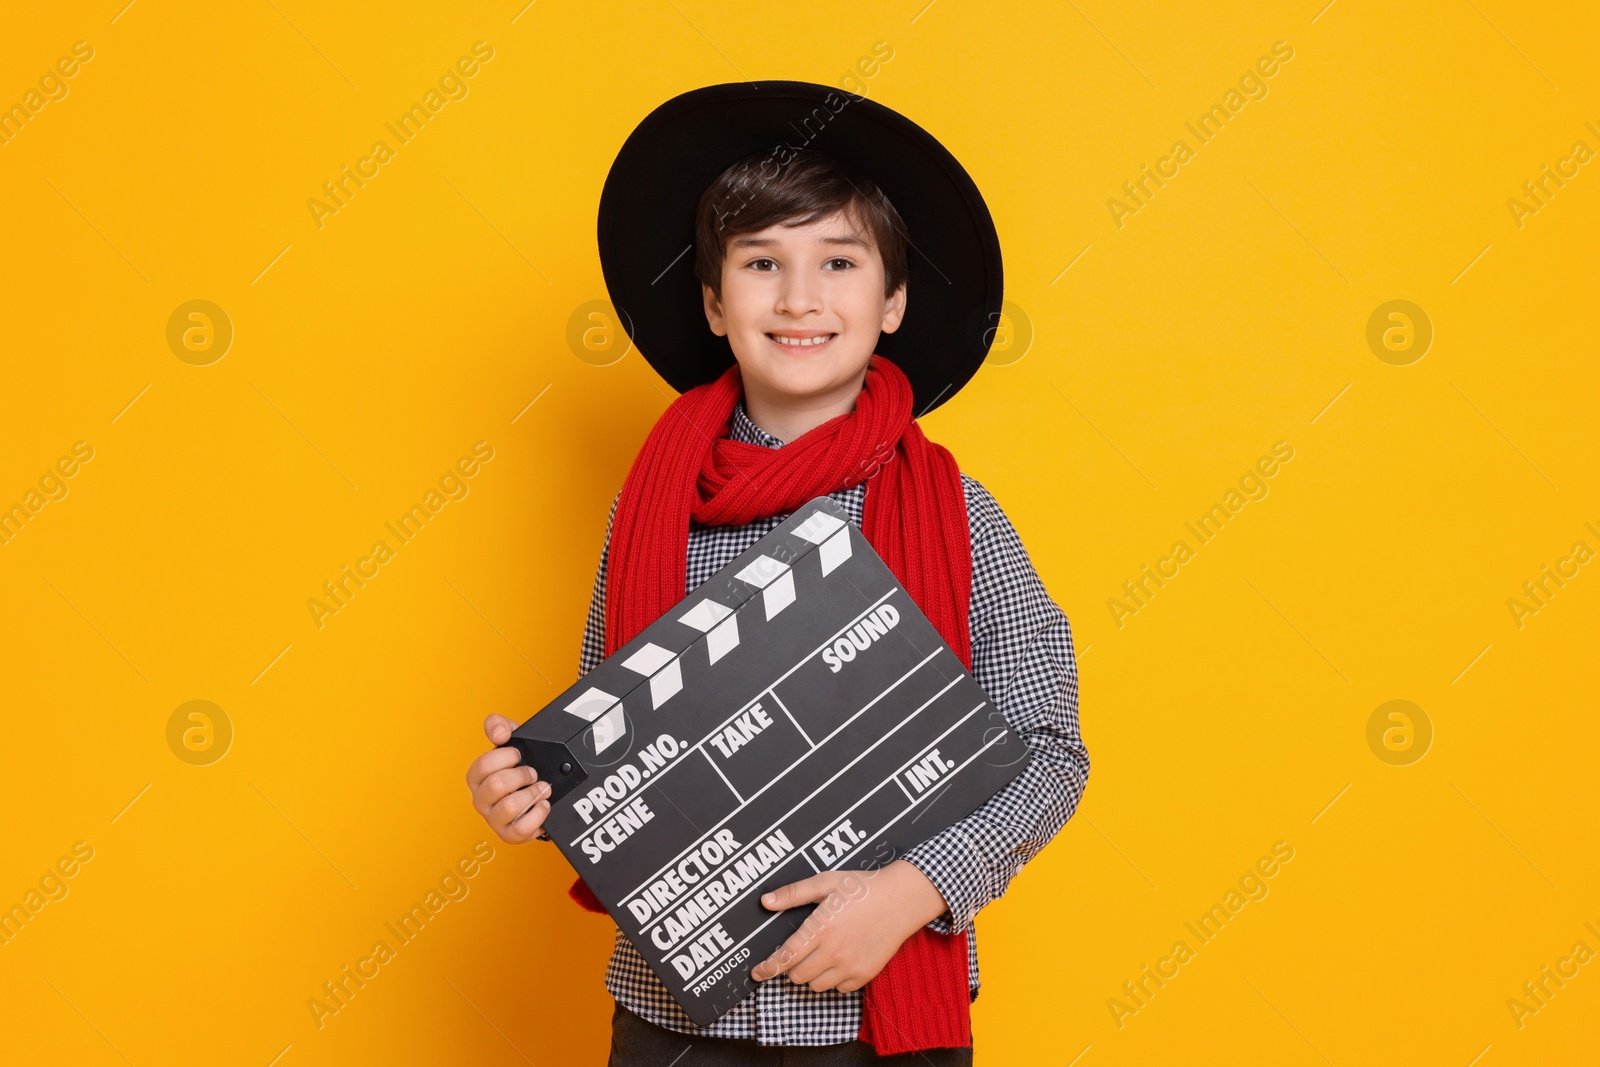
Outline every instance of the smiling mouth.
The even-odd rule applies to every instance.
[[[802,338],[779,334],[767,333],[766,337],[784,349],[799,352],[808,352],[817,350],[824,347],[839,335],[833,333],[807,338]]]

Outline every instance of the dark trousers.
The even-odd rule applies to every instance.
[[[970,1067],[974,1061],[972,1047],[935,1049],[879,1057],[868,1043],[859,1040],[819,1046],[763,1046],[753,1039],[732,1039],[679,1033],[658,1026],[634,1014],[617,1001],[614,1011],[612,1040],[607,1067],[859,1067]]]

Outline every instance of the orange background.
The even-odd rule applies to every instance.
[[[0,951],[6,1063],[602,1063],[611,1004],[601,985],[612,927],[563,899],[571,872],[553,850],[499,845],[420,935],[321,1027],[307,1004],[488,836],[462,784],[490,710],[523,718],[570,684],[610,497],[671,392],[635,354],[570,341],[585,305],[606,299],[593,239],[596,199],[615,151],[640,117],[678,91],[743,77],[846,81],[944,139],[985,193],[1005,246],[1010,320],[990,365],[924,425],[997,495],[1075,628],[1092,780],[1079,814],[979,921],[984,982],[973,1022],[982,1062],[1102,1065],[1177,1062],[1532,1064],[1577,1062],[1595,1047],[1600,971],[1586,964],[1534,1013],[1507,1006],[1581,942],[1600,952],[1593,776],[1599,575],[1571,549],[1600,550],[1593,309],[1600,174],[1583,162],[1535,214],[1507,204],[1583,143],[1600,151],[1594,12],[1588,5],[1118,4],[560,4],[109,3],[13,10],[0,37],[0,104],[21,103],[78,40],[94,50],[0,149],[6,236],[0,506],[21,505],[77,441],[94,450],[0,549],[6,703],[0,905],[48,898]],[[494,456],[337,614],[316,622],[306,605],[482,440]],[[317,221],[307,205],[480,40],[494,55],[338,212]],[[1279,440],[1294,453],[1208,544],[1185,531]],[[1208,945],[1186,931],[1281,840],[1294,854]],[[1208,144],[1186,130],[1282,40],[1293,53]],[[194,299],[220,307],[234,335],[223,354],[168,345],[168,319]],[[1368,320],[1389,300],[1409,300],[1434,331],[1430,346],[1369,347]],[[1194,156],[1119,224],[1108,203],[1182,138]],[[1182,538],[1194,553],[1135,614],[1107,606]],[[1182,939],[1194,956],[1133,1014],[1110,1003]],[[1571,576],[1520,620],[1509,604],[1549,565]],[[179,707],[198,699],[221,710],[186,745]],[[1372,715],[1392,699],[1412,702],[1408,736]]]

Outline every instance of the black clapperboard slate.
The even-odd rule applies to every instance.
[[[781,945],[817,905],[772,912],[760,904],[761,893],[822,871],[878,869],[973,811],[1027,766],[1027,748],[841,507],[825,495],[811,500],[516,730],[509,742],[553,789],[545,830],[697,1025],[711,1025],[757,986],[747,973]]]

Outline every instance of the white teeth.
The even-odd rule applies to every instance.
[[[782,335],[767,335],[779,343],[792,346],[811,346],[823,343],[831,339],[835,335],[831,334],[806,339],[794,338]]]

